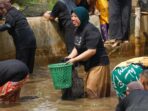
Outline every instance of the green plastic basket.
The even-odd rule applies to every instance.
[[[52,64],[48,65],[49,71],[50,69],[51,78],[52,78],[55,89],[62,89],[71,87],[72,83],[72,64],[60,63],[56,63],[58,64]]]

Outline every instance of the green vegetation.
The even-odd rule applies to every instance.
[[[43,4],[47,4],[48,6],[48,10],[51,10],[52,9],[54,5],[57,0],[12,0],[13,3],[16,3],[20,5],[20,6],[33,5],[38,4],[36,5]]]
[[[48,2],[49,10],[51,10],[52,9],[54,5],[57,0],[47,0]]]

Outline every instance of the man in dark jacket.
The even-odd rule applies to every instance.
[[[28,67],[31,73],[33,72],[34,60],[36,47],[36,43],[35,36],[27,21],[27,20],[23,14],[15,8],[11,6],[10,2],[6,1],[4,2],[0,2],[0,14],[4,16],[5,18],[5,24],[1,25],[0,26],[0,31],[3,31],[7,30],[9,34],[13,37],[14,44],[16,49],[16,59],[20,60],[25,63]]]

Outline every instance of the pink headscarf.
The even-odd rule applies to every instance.
[[[134,82],[130,82],[127,86],[127,90],[132,91],[137,89],[144,90],[144,88],[142,84],[138,81],[132,81]]]

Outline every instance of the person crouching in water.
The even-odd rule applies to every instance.
[[[11,36],[12,36],[16,50],[16,59],[20,60],[25,63],[28,67],[31,74],[33,71],[35,55],[36,45],[36,41],[34,33],[29,25],[25,16],[19,11],[16,8],[12,7],[10,2],[8,1],[1,1],[0,4],[0,15],[1,15],[5,17],[5,24],[0,25],[0,31],[6,31],[6,29]]]
[[[86,88],[86,93],[88,98],[94,98],[109,97],[110,95],[110,85],[111,87],[109,64],[109,59],[105,50],[102,39],[101,40],[101,35],[99,31],[93,24],[89,23],[89,15],[87,9],[86,9],[83,7],[78,7],[74,9],[72,13],[71,18],[73,25],[77,28],[75,32],[75,35],[74,48],[72,51],[66,58],[69,58],[69,62],[68,60],[67,63],[73,63],[79,62],[83,64],[87,73]]]
[[[127,60],[122,62],[115,67],[112,72],[112,79],[111,77],[113,86],[114,90],[115,88],[116,93],[119,98],[119,101],[125,98],[126,96],[126,94],[125,94],[127,86],[130,82],[135,81],[140,81],[142,85],[143,83],[144,89],[146,89],[148,89],[148,88],[146,88],[145,84],[145,80],[147,80],[144,78],[148,78],[146,75],[142,75],[144,70],[148,69],[148,56],[143,56],[145,57],[138,57]]]
[[[139,81],[135,81],[131,82],[128,84],[127,85],[126,91],[125,94],[126,92],[126,97],[120,101],[116,107],[116,110],[114,111],[148,111],[148,104],[147,106],[148,98],[148,90],[147,92],[148,88],[148,70],[144,70],[141,74],[140,76],[140,80]]]
[[[14,103],[18,101],[19,100],[19,96],[20,94],[21,88],[25,83],[27,79],[29,74],[29,70],[27,66],[22,62],[18,60],[7,60],[3,61],[0,61],[0,103]]]

